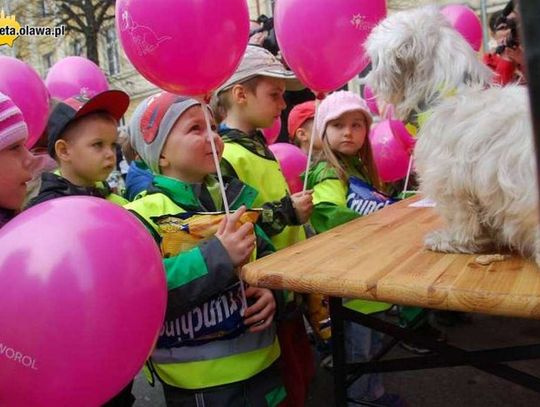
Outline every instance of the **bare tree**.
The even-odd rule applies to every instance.
[[[87,58],[93,61],[99,66],[98,40],[100,31],[107,22],[114,19],[114,14],[113,9],[115,4],[115,0],[53,0],[54,15],[60,24],[64,24],[67,29],[81,34],[85,41]]]

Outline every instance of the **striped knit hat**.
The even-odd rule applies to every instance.
[[[15,105],[9,97],[2,93],[0,93],[0,150],[2,150],[16,142],[27,138],[28,134],[27,126],[22,113],[19,108]]]

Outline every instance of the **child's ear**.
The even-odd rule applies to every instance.
[[[235,84],[231,90],[232,99],[234,103],[239,104],[245,104],[247,100],[247,91],[246,89],[243,85],[239,84]]]
[[[166,168],[171,165],[167,158],[162,155],[161,154],[158,165],[160,169],[161,168]]]
[[[298,128],[295,134],[295,138],[303,142],[308,140],[306,132],[303,128]]]
[[[67,142],[63,139],[60,139],[55,142],[54,150],[55,148],[55,154],[58,159],[63,161],[67,161],[70,159],[69,152],[69,147]]]

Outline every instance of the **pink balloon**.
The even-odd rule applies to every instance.
[[[216,89],[232,75],[238,66],[247,46],[249,34],[249,15],[246,0],[154,0],[149,4],[148,0],[118,0],[116,4],[116,24],[121,42],[128,58],[135,67],[144,77],[157,86],[172,93],[187,95],[199,95],[206,94]]]
[[[300,175],[305,172],[307,164],[307,155],[299,148],[293,144],[285,143],[276,143],[269,146],[269,148],[275,156],[279,163],[283,174],[289,187],[291,193],[301,192],[303,188],[303,181]]]
[[[280,133],[281,129],[281,117],[277,117],[271,127],[263,129],[262,128],[262,132],[266,140],[268,145],[274,144],[278,137]]]
[[[375,116],[380,116],[376,98],[371,88],[367,85],[365,85],[363,91],[363,97],[367,104],[372,114],[377,115]]]
[[[289,66],[306,86],[317,92],[330,92],[341,87],[366,67],[369,62],[362,45],[372,29],[386,14],[386,0],[310,0],[308,6],[305,0],[280,0],[276,2],[275,17],[276,36],[282,52]]]
[[[52,97],[62,100],[81,94],[85,94],[91,97],[109,89],[109,85],[103,71],[93,62],[87,58],[76,56],[71,56],[62,59],[52,66],[46,78],[45,82]]]
[[[384,120],[374,125],[370,131],[369,138],[373,154],[375,165],[382,181],[387,182],[397,181],[406,177],[410,158],[415,142],[403,123],[397,120]]]
[[[49,95],[46,87],[36,71],[29,65],[17,59],[6,56],[0,56],[0,91],[10,97],[22,112],[27,125],[29,134],[26,144],[27,148],[31,148],[35,144],[42,134],[47,123],[49,107]]]
[[[454,28],[457,31],[462,35],[475,51],[479,51],[482,43],[482,25],[479,18],[472,9],[464,5],[458,4],[452,4],[446,6],[441,9],[441,13],[444,15]]]
[[[115,395],[137,374],[152,350],[164,317],[167,292],[162,260],[157,245],[149,233],[135,217],[120,207],[102,199],[78,196],[51,200],[25,211],[0,230],[0,278],[2,290],[0,297],[0,405],[9,407],[22,406],[100,406]]]

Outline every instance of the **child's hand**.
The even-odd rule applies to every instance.
[[[249,222],[244,223],[241,227],[237,227],[237,223],[246,210],[247,209],[243,206],[228,217],[227,215],[220,224],[218,231],[215,235],[220,241],[226,250],[232,262],[235,267],[242,265],[248,260],[252,252],[255,247],[256,241],[253,224]]]
[[[292,201],[295,209],[296,215],[300,223],[304,224],[308,221],[312,213],[313,209],[313,203],[312,190],[307,190],[305,191],[296,193],[291,196]]]
[[[274,315],[275,313],[276,305],[274,297],[272,293],[269,289],[253,287],[249,286],[245,292],[247,298],[254,298],[256,299],[255,303],[246,309],[244,317],[245,318],[244,322],[246,326],[251,326],[248,332],[259,332],[265,330],[272,324]]]

